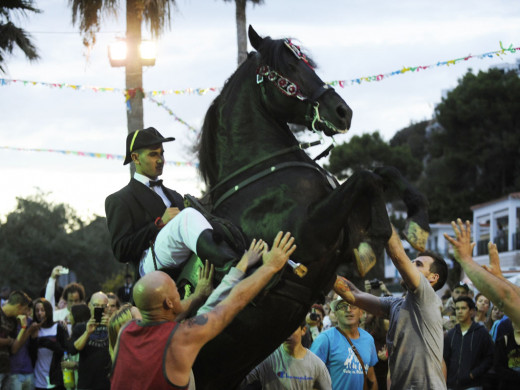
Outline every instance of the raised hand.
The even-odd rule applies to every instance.
[[[213,290],[212,281],[214,273],[214,265],[210,264],[208,260],[206,260],[203,268],[200,269],[199,272],[197,284],[193,295],[200,296],[204,296],[208,297]]]
[[[237,265],[236,268],[240,270],[245,273],[249,268],[255,264],[262,258],[262,254],[267,250],[267,244],[261,239],[257,241],[253,239],[249,248],[244,254]]]
[[[502,273],[500,265],[500,261],[496,244],[489,242],[488,244],[489,262],[489,266],[485,265],[481,266],[485,269],[492,274],[499,278],[504,279],[505,279]]]
[[[263,254],[263,260],[264,266],[269,266],[275,268],[276,271],[280,270],[287,262],[292,253],[296,250],[296,245],[294,245],[294,237],[292,237],[290,232],[285,233],[285,235],[280,231],[275,238],[271,250]]]
[[[472,259],[473,248],[476,244],[471,242],[471,225],[469,221],[465,221],[465,225],[459,217],[456,224],[453,220],[451,224],[455,234],[455,238],[448,236],[445,232],[444,235],[445,239],[449,241],[453,245],[455,258],[458,262],[465,261]]]

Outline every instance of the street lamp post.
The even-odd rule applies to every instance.
[[[132,0],[128,0],[127,5],[126,20],[127,24],[126,37],[124,40],[121,39],[109,46],[109,58],[112,66],[125,66],[127,117],[127,129],[128,133],[144,128],[143,113],[143,95],[142,66],[153,66],[155,63],[155,56],[146,58],[142,58],[143,51],[143,45],[146,41],[142,42],[141,35],[142,10],[139,1]],[[134,164],[130,164],[130,174],[132,178],[135,171]]]

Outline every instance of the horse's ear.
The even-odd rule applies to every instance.
[[[249,25],[248,34],[249,40],[252,46],[258,51],[261,44],[263,40],[264,39],[260,37],[251,25]]]

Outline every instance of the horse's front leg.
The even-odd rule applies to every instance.
[[[424,251],[425,249],[430,230],[429,226],[428,209],[428,203],[426,197],[421,193],[406,180],[396,168],[392,167],[380,167],[373,171],[384,180],[385,191],[403,200],[407,208],[407,217],[404,231],[404,235],[407,241],[418,251]]]
[[[343,247],[354,248],[354,254],[356,258],[359,273],[364,276],[375,263],[377,259],[383,259],[384,246],[391,235],[391,227],[386,208],[383,195],[383,183],[380,177],[369,171],[361,171],[356,173],[344,183],[315,205],[309,211],[308,218],[301,234],[302,239],[312,243],[318,248],[331,246],[338,240],[343,229],[347,230],[343,236],[348,242],[343,244]]]

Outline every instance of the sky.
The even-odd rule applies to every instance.
[[[261,36],[297,38],[319,66],[317,73],[326,82],[346,80],[344,87],[336,86],[338,92],[355,112],[349,134],[333,137],[336,143],[347,142],[353,136],[378,131],[388,141],[396,132],[412,123],[432,118],[436,106],[446,91],[457,86],[457,81],[471,68],[474,73],[498,64],[513,63],[520,58],[519,52],[484,59],[474,58],[451,65],[435,65],[440,62],[500,50],[500,40],[504,47],[520,47],[520,2],[505,0],[439,0],[435,1],[337,0],[266,0],[262,6],[247,5],[247,20]],[[18,50],[7,61],[7,74],[0,74],[0,105],[0,170],[2,181],[0,196],[0,222],[16,205],[16,198],[30,196],[40,189],[53,202],[68,203],[84,218],[104,214],[105,197],[124,186],[129,181],[129,170],[120,160],[103,158],[105,154],[123,155],[127,130],[126,107],[122,91],[125,82],[124,68],[111,68],[107,54],[108,43],[125,34],[124,8],[118,17],[104,17],[95,45],[87,58],[78,27],[71,24],[71,13],[66,0],[36,0],[36,6],[44,12],[19,19],[18,23],[32,35],[41,57],[38,62],[28,62]],[[220,0],[178,0],[169,29],[159,38],[156,65],[144,69],[143,86],[145,91],[184,91],[188,89],[220,87],[236,68],[236,32],[234,3]],[[195,168],[196,158],[190,151],[209,105],[218,93],[209,91],[205,94],[170,94],[154,97],[170,110],[148,100],[144,100],[144,125],[156,127],[164,136],[173,136],[177,141],[165,144],[166,161],[179,163],[166,166],[162,177],[168,187],[197,196],[204,187]],[[433,65],[428,69],[387,77],[380,81],[353,83],[349,81],[411,67]],[[99,153],[97,158],[54,152],[36,152],[29,149]],[[50,87],[45,83],[78,85],[82,88]],[[326,138],[324,147],[308,152],[314,156],[333,141]],[[143,38],[150,38],[147,26],[143,26]],[[117,88],[118,92],[102,91],[98,88]],[[309,132],[304,138],[315,139],[320,137]],[[32,83],[13,82],[9,80],[26,80]],[[177,121],[170,111],[183,121]]]

